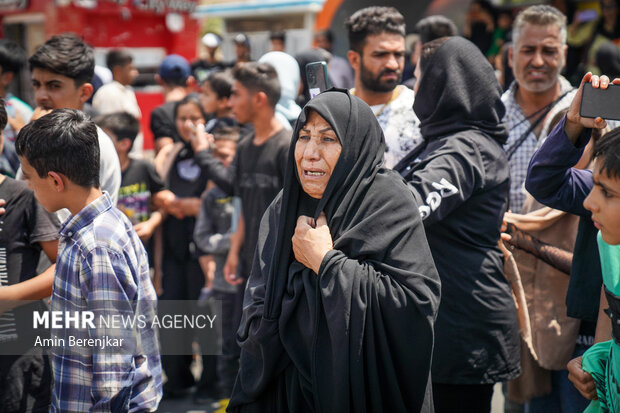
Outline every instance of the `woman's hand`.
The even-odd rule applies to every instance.
[[[296,260],[305,266],[311,269],[317,274],[324,257],[329,251],[333,249],[333,243],[325,215],[322,211],[315,224],[313,219],[307,216],[300,216],[297,221],[297,225],[292,240],[292,244],[293,250]]]
[[[201,123],[196,126],[196,132],[192,136],[191,143],[194,153],[196,153],[209,148],[214,141],[213,135],[206,133],[204,124]]]

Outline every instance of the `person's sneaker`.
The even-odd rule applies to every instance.
[[[213,289],[211,288],[206,288],[206,287],[201,289],[201,292],[199,297],[197,301],[197,305],[200,307],[206,307],[208,304],[210,297],[212,297],[213,293]]]
[[[226,413],[226,409],[229,403],[229,399],[227,397],[226,399],[222,399],[217,402],[218,403],[218,407],[214,407],[213,412],[214,413]]]

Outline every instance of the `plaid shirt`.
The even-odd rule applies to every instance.
[[[70,218],[61,226],[59,249],[51,303],[52,311],[83,310],[90,309],[93,302],[126,303],[131,306],[142,300],[156,301],[156,295],[150,280],[148,262],[145,250],[126,216],[114,207],[108,193],[104,194]],[[64,347],[53,347],[51,360],[55,382],[50,412],[132,412],[155,411],[161,398],[162,386],[160,356],[156,354],[145,356],[102,352],[95,349],[79,354]],[[98,329],[85,332],[97,339]],[[149,339],[156,345],[155,334],[151,329]],[[76,334],[73,329],[67,328],[64,334]]]
[[[510,210],[516,213],[521,212],[527,193],[524,186],[529,163],[534,153],[547,137],[550,123],[558,112],[569,107],[576,92],[571,85],[564,77],[560,76],[561,93],[569,92],[560,101],[555,104],[544,121],[538,139],[533,130],[515,151],[509,161],[510,171]],[[516,91],[518,86],[516,80],[503,95],[502,100],[506,108],[506,112],[503,119],[509,131],[509,136],[503,149],[508,150],[513,147],[521,137],[531,126],[530,122],[525,116],[515,98]]]

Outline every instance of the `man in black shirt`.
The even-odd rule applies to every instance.
[[[189,62],[181,56],[173,54],[166,57],[162,62],[156,76],[156,80],[164,90],[165,103],[157,107],[151,112],[150,127],[154,137],[156,154],[165,146],[180,140],[176,127],[174,116],[174,108],[177,102],[184,98],[187,94],[189,89],[194,85],[195,81],[191,73],[191,68]]]
[[[239,286],[233,319],[235,330],[240,320],[245,282],[248,277],[257,240],[260,221],[265,211],[282,187],[290,142],[290,132],[285,130],[275,116],[275,108],[280,96],[280,86],[275,69],[270,64],[249,62],[233,70],[234,83],[230,100],[233,115],[240,124],[251,123],[255,131],[240,142],[235,158],[229,168],[225,168],[209,151],[206,134],[198,133],[193,141],[196,163],[207,169],[212,180],[223,190],[240,198],[242,205],[242,212],[237,232],[231,235],[231,244],[224,272],[226,280],[231,284]]]

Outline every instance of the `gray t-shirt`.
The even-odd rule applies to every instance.
[[[212,288],[217,291],[229,293],[233,293],[237,291],[237,286],[234,286],[225,281],[223,270],[227,257],[228,251],[230,247],[230,236],[232,232],[236,231],[236,222],[233,224],[234,214],[233,197],[226,194],[218,187],[214,187],[206,193],[202,201],[201,206],[194,230],[194,240],[200,255],[212,255],[216,265]]]

